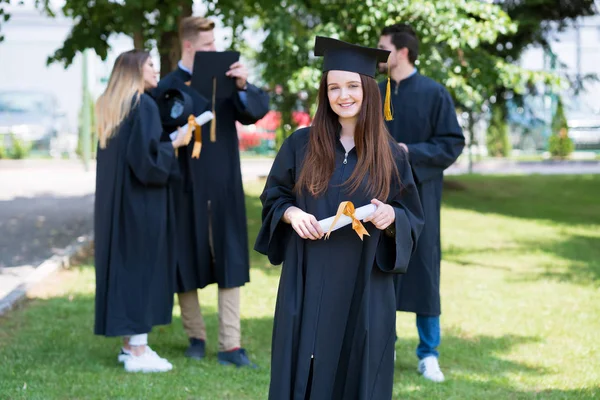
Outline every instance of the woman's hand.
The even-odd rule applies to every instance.
[[[395,221],[395,213],[393,207],[380,201],[376,199],[372,199],[371,203],[377,206],[376,211],[371,215],[363,220],[363,222],[371,222],[375,225],[377,229],[384,230],[389,226]]]
[[[295,206],[291,206],[284,212],[283,221],[292,225],[292,227],[301,238],[306,239],[317,240],[322,238],[324,234],[318,222],[314,216],[303,211]]]

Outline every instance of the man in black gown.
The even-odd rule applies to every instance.
[[[425,225],[420,237],[416,253],[412,258],[406,274],[398,277],[396,283],[397,311],[414,312],[420,341],[417,350],[419,372],[427,379],[438,382],[444,381],[444,377],[439,367],[437,350],[441,337],[439,317],[441,313],[440,296],[440,265],[441,259],[440,236],[440,215],[443,175],[444,170],[454,163],[464,148],[464,136],[458,122],[451,96],[441,84],[419,74],[415,67],[419,46],[419,41],[413,29],[405,24],[397,24],[383,28],[379,42],[379,48],[391,51],[388,62],[391,78],[391,100],[394,120],[387,122],[388,130],[403,149],[407,150],[425,215]],[[381,82],[380,87],[383,96],[386,89],[386,82]],[[388,72],[388,65],[380,64],[381,72]]]
[[[221,364],[252,366],[241,344],[240,315],[240,287],[249,281],[249,259],[244,195],[242,183],[236,121],[245,124],[255,123],[268,112],[269,98],[267,94],[247,82],[248,70],[237,61],[226,74],[235,80],[237,90],[228,98],[217,101],[215,105],[216,123],[216,141],[211,142],[209,124],[202,128],[202,146],[199,158],[191,158],[195,141],[192,140],[186,152],[180,151],[179,158],[183,184],[179,191],[178,239],[178,257],[176,283],[184,328],[191,344],[186,351],[188,358],[201,359],[205,354],[206,330],[196,290],[216,282],[219,287],[219,348],[218,359]],[[193,102],[204,105],[206,99],[189,86],[194,68],[194,58],[197,51],[215,51],[214,22],[202,17],[187,17],[182,20],[180,26],[180,38],[182,46],[182,57],[176,69],[159,81],[158,93],[173,87],[185,90],[198,101]],[[194,110],[195,117],[204,112],[203,108]]]

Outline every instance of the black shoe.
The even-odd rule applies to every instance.
[[[238,368],[243,367],[257,368],[257,365],[251,362],[247,356],[245,349],[241,348],[232,351],[222,352],[218,352],[218,362],[223,365],[234,365]]]
[[[185,352],[185,356],[193,359],[200,360],[205,357],[205,341],[200,339],[190,338],[189,340],[190,344]]]

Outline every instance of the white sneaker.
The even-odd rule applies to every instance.
[[[418,368],[418,372],[422,374],[424,378],[425,378],[434,382],[443,382],[445,379],[443,374],[440,368],[439,363],[437,357],[433,356],[429,356],[419,361]]]
[[[123,363],[128,359],[131,357],[131,352],[123,348],[121,348],[121,350],[119,354],[118,355],[118,361],[119,363]]]
[[[121,348],[121,350],[118,356],[118,361],[119,363],[123,363],[132,356],[132,353],[128,350]],[[157,355],[158,354],[149,347],[151,346],[146,345],[146,351],[147,351],[160,358],[165,361],[167,361],[166,359],[161,357]]]
[[[142,355],[138,356],[131,354],[124,361],[125,370],[128,372],[165,372],[169,371],[173,368],[171,363],[160,357],[153,351],[148,348]]]

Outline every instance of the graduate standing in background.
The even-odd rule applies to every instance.
[[[188,88],[196,98],[200,96],[198,103],[211,102],[215,115],[215,120],[201,128],[201,150],[198,158],[191,158],[196,139],[191,141],[184,161],[180,161],[185,184],[185,205],[178,216],[178,238],[181,242],[177,263],[177,290],[184,328],[190,342],[185,356],[201,360],[205,355],[206,329],[199,304],[197,290],[213,283],[218,283],[219,343],[218,361],[222,364],[232,364],[238,366],[253,366],[241,345],[240,312],[240,287],[249,281],[249,260],[245,203],[240,166],[239,144],[235,122],[254,124],[268,112],[269,98],[267,94],[247,82],[248,71],[242,63],[237,62],[221,73],[235,80],[236,89],[228,98],[215,100],[203,98],[193,88]],[[211,65],[193,66],[196,52],[215,52],[214,23],[208,19],[200,17],[186,17],[180,23],[180,37],[182,49],[182,56],[177,69],[166,76],[160,81],[157,94],[175,85],[181,87],[182,83],[191,84],[193,71],[215,72]],[[216,140],[211,134],[209,126],[216,122]],[[194,98],[195,116],[204,111],[204,106],[197,108]]]
[[[393,357],[395,334],[395,299],[393,274],[405,271],[422,227],[422,210],[406,154],[387,132],[381,113],[381,98],[374,76],[378,62],[385,61],[390,52],[357,46],[329,38],[316,37],[315,56],[324,56],[323,72],[318,95],[318,106],[312,126],[298,130],[285,140],[274,162],[261,197],[263,223],[255,244],[255,250],[267,255],[272,264],[283,264],[274,319],[269,399],[274,400],[384,400],[392,398],[394,364]],[[335,215],[344,200],[358,207],[370,204],[377,205],[376,211],[361,223],[349,225],[333,232],[327,240],[322,240],[324,232],[316,221]]]
[[[420,341],[417,350],[419,372],[432,381],[441,382],[444,378],[439,366],[437,348],[441,341],[440,320],[441,309],[440,298],[440,265],[441,259],[440,236],[440,215],[443,175],[444,170],[454,163],[464,148],[464,136],[458,122],[453,102],[449,93],[442,85],[418,73],[415,67],[419,46],[419,41],[413,29],[404,23],[383,28],[379,42],[379,48],[392,52],[387,64],[380,64],[380,71],[387,73],[389,68],[391,79],[391,101],[393,112],[393,120],[387,122],[388,130],[401,147],[407,151],[417,185],[425,216],[425,225],[419,240],[416,254],[412,258],[406,275],[399,276],[396,283],[397,299],[397,310],[415,313]],[[386,92],[387,81],[380,83],[381,94]]]
[[[123,347],[118,358],[129,372],[163,372],[172,369],[172,365],[152,351],[147,344],[147,336],[153,326],[169,324],[172,318],[174,279],[174,241],[173,208],[167,185],[171,176],[176,170],[175,148],[186,145],[185,132],[180,130],[174,141],[161,142],[162,129],[158,109],[153,99],[143,92],[157,86],[156,72],[148,52],[131,50],[117,57],[106,91],[99,97],[96,107],[99,141],[97,160],[95,209],[94,216],[96,286],[95,308],[95,334],[107,336],[123,336]]]

